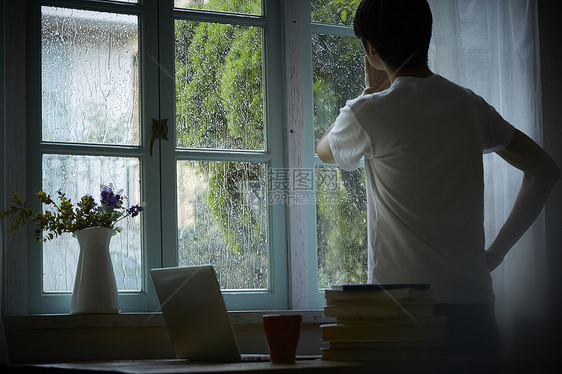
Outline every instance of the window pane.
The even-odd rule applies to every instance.
[[[360,0],[312,0],[311,4],[312,6],[312,21],[320,23],[346,25],[352,25],[354,15]]]
[[[339,113],[340,108],[344,106],[346,101],[360,95],[364,87],[364,53],[359,39],[331,35],[313,34],[313,81],[315,140],[316,145],[328,127],[332,124]]]
[[[266,198],[266,177],[264,164],[246,163],[191,161],[179,161],[177,165],[178,227],[178,251],[180,265],[211,264],[215,266],[219,280],[222,289],[264,289],[268,287],[268,220]]]
[[[188,148],[241,149],[252,150],[264,150],[264,100],[262,50],[262,29],[257,27],[236,26],[221,24],[201,23],[177,20],[175,24],[175,57],[177,146]]]
[[[317,239],[319,288],[328,288],[331,284],[342,283],[365,283],[367,279],[367,213],[364,169],[347,172],[335,167],[317,166],[316,171],[317,205]]]
[[[179,8],[183,8],[200,9],[216,11],[240,13],[247,14],[258,15],[262,14],[261,0],[174,0],[174,7]]]
[[[42,188],[56,202],[57,191],[62,190],[74,205],[86,194],[93,196],[97,204],[100,202],[100,192],[102,186],[112,185],[116,191],[128,198],[125,202],[125,206],[141,204],[140,183],[140,169],[139,160],[134,158],[100,157],[45,154],[42,161]],[[113,263],[118,289],[132,291],[141,289],[142,280],[141,273],[142,268],[141,231],[141,216],[134,218],[127,218],[120,221],[123,231],[112,237],[110,245],[110,252]],[[43,244],[43,288],[44,292],[72,291],[78,259],[79,247],[77,240],[70,234],[64,234],[59,237]]]
[[[42,140],[48,141],[87,143],[139,145],[139,108],[138,23],[137,16],[60,8],[42,7]]]

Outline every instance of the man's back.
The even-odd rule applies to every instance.
[[[447,315],[447,332],[442,353],[458,355],[464,353],[484,355],[497,353],[497,333],[489,272],[499,266],[508,252],[536,219],[561,173],[559,168],[548,154],[530,138],[504,121],[490,106],[470,92],[433,75],[427,64],[427,59],[432,27],[431,8],[426,0],[361,0],[354,16],[354,33],[361,41],[365,51],[365,86],[362,97],[348,103],[334,123],[326,132],[317,145],[317,155],[324,162],[337,163],[344,169],[356,169],[361,158],[365,156],[369,213],[369,262],[370,282],[417,282],[430,283],[438,302],[435,313]],[[482,229],[482,176],[481,153],[494,151],[509,164],[523,172],[521,187],[508,217],[485,251]],[[440,79],[442,83],[433,90],[429,87]],[[362,114],[362,106],[370,108],[375,109]],[[393,85],[389,92],[385,90],[389,81]]]
[[[348,103],[337,120],[348,124],[340,129],[336,125],[329,140],[334,149],[345,149],[349,131],[356,126],[359,133],[363,132],[367,141],[362,144],[368,183],[370,282],[416,282],[431,283],[439,302],[492,302],[491,281],[484,257],[482,152],[505,147],[513,134],[513,128],[479,97],[437,75],[426,78],[401,77],[397,79],[390,89],[376,94],[363,96]],[[347,152],[338,152],[340,167],[354,167],[350,161],[358,155],[350,153],[350,160],[345,160]]]

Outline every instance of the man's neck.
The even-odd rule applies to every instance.
[[[401,77],[408,77],[425,78],[434,74],[427,66],[419,67],[420,68],[404,69],[404,68],[396,70],[396,69],[385,66],[385,69],[389,77],[391,83],[393,83],[396,78]]]

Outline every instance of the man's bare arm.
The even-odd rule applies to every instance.
[[[490,271],[494,269],[500,264],[507,253],[532,224],[541,211],[549,195],[552,188],[560,176],[560,169],[549,155],[538,145],[526,135],[516,129],[514,136],[509,146],[497,154],[504,160],[524,173],[522,184],[511,212],[495,239],[487,251],[486,258]]]
[[[362,95],[372,94],[373,93],[382,91],[390,87],[390,78],[384,70],[378,70],[371,65],[366,55],[365,57],[364,63],[365,83],[365,88]],[[328,140],[328,136],[335,124],[332,125],[325,133],[317,145],[316,150],[318,156],[324,163],[336,163]]]
[[[335,124],[334,122],[330,127],[325,133],[321,139],[318,143],[316,149],[317,154],[321,161],[328,163],[336,163],[328,140],[328,136]]]

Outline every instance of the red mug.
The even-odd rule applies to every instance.
[[[292,314],[288,315],[273,314],[263,315],[264,328],[265,334],[268,342],[272,363],[294,363],[296,358],[296,350],[299,338],[302,319],[301,315]]]

